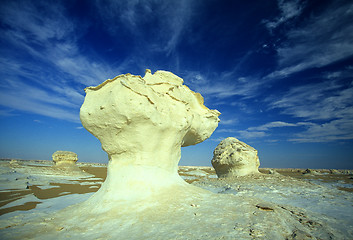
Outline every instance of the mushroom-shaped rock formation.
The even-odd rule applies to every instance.
[[[216,171],[218,178],[231,177],[244,176],[250,174],[259,173],[258,168],[260,164],[259,159],[257,155],[257,150],[233,137],[229,137],[223,140],[219,144],[215,149],[213,158],[211,162]]]
[[[210,137],[218,125],[220,113],[216,110],[211,110],[203,105],[203,99],[201,95],[192,91],[184,85],[182,79],[170,72],[158,71],[153,74],[147,69],[144,77],[127,74],[110,79],[95,87],[85,88],[86,96],[80,111],[80,118],[83,125],[87,130],[100,140],[103,150],[107,152],[109,159],[107,174],[107,178],[97,193],[95,193],[87,202],[105,201],[126,200],[131,201],[144,199],[168,189],[172,191],[181,186],[186,188],[186,184],[178,174],[178,165],[181,155],[181,146],[187,146],[199,143]]]
[[[53,153],[52,157],[53,161],[56,166],[70,166],[75,165],[76,161],[77,163],[78,158],[76,153],[69,151],[57,151]]]

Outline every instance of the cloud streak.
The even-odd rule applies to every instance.
[[[200,72],[194,71],[187,71],[184,78],[186,82],[192,89],[201,93],[206,97],[211,98],[219,99],[223,99],[235,96],[240,96],[245,98],[249,98],[253,97],[258,94],[257,90],[264,83],[254,78],[236,77],[234,73],[230,74],[222,74],[218,76],[217,75],[209,77]]]
[[[239,131],[238,131],[241,136],[245,138],[259,138],[271,136],[268,132],[272,130],[274,128],[293,127],[297,127],[310,126],[313,124],[308,122],[289,123],[281,121],[273,121],[275,122],[271,122],[255,127],[250,127],[245,130]]]
[[[1,56],[1,68],[5,70],[1,74],[2,81],[1,83],[2,89],[0,93],[1,105],[10,108],[74,122],[79,122],[78,114],[79,108],[83,101],[83,86],[94,85],[112,76],[112,70],[105,64],[95,62],[81,54],[77,43],[79,31],[77,26],[66,15],[66,9],[59,3],[48,3],[44,1],[10,1],[0,7],[1,20],[6,28],[0,28],[1,34],[0,40],[9,47],[0,49]]]
[[[118,36],[120,31],[123,29],[128,31],[139,39],[141,40],[146,38],[149,42],[150,50],[159,52],[163,52],[168,55],[175,51],[184,32],[187,27],[190,20],[191,20],[193,11],[195,7],[195,2],[187,0],[174,1],[152,0],[143,1],[139,0],[125,1],[106,0],[103,5],[101,1],[96,1],[96,6],[101,17],[106,24],[105,25],[109,33],[113,36]],[[153,34],[146,36],[141,36],[145,27],[153,25]]]
[[[299,142],[330,142],[344,140],[349,140],[353,139],[353,119],[339,119],[335,120],[322,124],[311,124],[307,130],[297,134],[292,138],[288,141]]]
[[[353,17],[353,3],[349,1],[335,1],[325,10],[319,14],[313,15],[305,22],[298,27],[293,28],[286,33],[286,40],[277,49],[279,69],[267,75],[265,78],[282,78],[301,71],[312,68],[317,68],[325,66],[347,58],[353,56],[353,25],[350,24]]]
[[[299,0],[291,1],[278,0],[278,7],[281,13],[280,16],[279,16],[272,21],[267,21],[269,20],[264,21],[265,24],[267,28],[271,31],[276,28],[280,25],[288,21],[289,20],[298,16],[302,13],[303,9],[303,5],[301,4]]]
[[[274,121],[276,122],[272,122],[256,127],[251,127],[246,130],[251,131],[267,131],[271,128],[287,127],[291,127],[298,126],[298,124],[289,123],[278,121]]]
[[[22,96],[20,99],[17,94],[18,93],[12,92],[10,93],[0,92],[0,105],[1,105],[22,111],[24,111],[41,115],[54,118],[78,123],[80,122],[78,114],[72,111],[68,111],[65,109],[56,105],[57,104],[51,104],[47,102],[42,101],[38,99],[35,99],[30,96]],[[51,100],[55,100],[52,97]]]
[[[282,109],[280,113],[311,120],[327,120],[341,118],[350,118],[353,114],[353,105],[352,100],[353,92],[353,88],[352,84],[346,86],[346,84],[331,80],[313,84],[309,84],[292,88],[282,96],[271,100],[270,98],[265,101],[270,101],[270,107],[274,109]]]
[[[324,77],[322,82],[294,87],[280,97],[270,98],[266,99],[271,109],[279,109],[282,114],[311,121],[305,126],[307,129],[290,138],[290,141],[301,142],[327,142],[341,140],[353,139],[353,109],[353,82],[347,80],[347,76],[351,76],[352,72],[348,67],[345,71],[330,73],[326,73],[326,80]]]

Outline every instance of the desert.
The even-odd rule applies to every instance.
[[[177,0],[69,0],[2,0],[0,6],[0,240],[24,239],[145,240],[183,240],[246,239],[280,240],[305,239],[330,240],[353,239],[353,1],[285,0],[251,1]]]
[[[146,209],[136,209],[137,204],[131,204],[129,208],[121,209],[112,216],[92,216],[84,222],[75,222],[76,216],[67,215],[67,220],[55,225],[56,213],[71,205],[82,203],[98,190],[106,177],[107,168],[106,164],[100,164],[77,162],[78,167],[85,172],[88,176],[77,176],[58,171],[53,166],[53,162],[48,160],[18,160],[2,159],[1,163],[1,189],[0,228],[2,239],[56,239],[79,238],[83,236],[87,239],[351,239],[353,235],[352,231],[353,177],[351,171],[341,170],[315,169],[309,173],[304,169],[271,169],[259,168],[260,174],[227,179],[218,179],[215,170],[211,167],[179,166],[178,171],[180,175],[187,183],[204,189],[211,192],[208,196],[189,197],[179,204],[164,202],[155,209],[151,203],[145,204]]]
[[[256,149],[233,137],[222,140],[216,148],[211,162],[214,167],[196,166],[179,166],[181,147],[199,144],[209,138],[218,126],[220,112],[206,107],[202,96],[188,88],[180,77],[166,71],[157,71],[153,74],[147,69],[144,77],[126,74],[105,81],[98,86],[85,88],[86,96],[80,111],[82,126],[99,140],[109,160],[107,165],[78,162],[77,153],[58,150],[52,155],[53,161],[4,159],[0,162],[1,184],[0,232],[3,239],[216,239],[349,239],[353,237],[352,170],[278,169],[259,169],[260,162]]]

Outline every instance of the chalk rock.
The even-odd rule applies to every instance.
[[[257,155],[257,150],[233,137],[228,138],[223,140],[219,144],[215,149],[213,158],[211,162],[216,171],[218,178],[229,177],[243,176],[254,173],[259,173],[258,168],[260,164],[259,159]]]
[[[172,73],[164,71],[158,71],[153,74],[147,69],[144,77],[127,74],[110,79],[95,87],[85,88],[86,96],[80,111],[80,118],[83,125],[87,130],[100,140],[103,150],[108,153],[109,160],[106,180],[100,189],[91,199],[103,198],[107,201],[114,200],[134,200],[143,199],[159,192],[163,189],[187,185],[178,174],[178,165],[181,155],[181,146],[187,146],[199,143],[210,137],[218,125],[220,113],[216,110],[211,110],[204,106],[202,96],[190,90],[187,86],[183,85],[183,80]]]
[[[340,172],[338,170],[334,169],[330,169],[329,172],[331,174],[340,174]]]
[[[268,174],[279,175],[279,173],[274,169],[269,169],[268,172]]]
[[[53,161],[56,166],[73,165],[77,162],[78,158],[76,153],[68,151],[57,151],[53,153],[52,157]]]
[[[311,175],[309,174],[316,175],[320,175],[320,172],[310,169],[307,169],[303,171],[302,174],[308,174]]]

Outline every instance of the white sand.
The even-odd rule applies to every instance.
[[[107,203],[115,209],[107,214],[99,214],[92,212],[80,212],[80,204],[67,208],[73,204],[81,203],[88,199],[94,193],[72,194],[45,199],[39,199],[32,194],[26,195],[17,200],[4,205],[0,209],[4,209],[30,202],[42,202],[33,209],[26,211],[14,211],[0,216],[0,233],[3,239],[140,239],[324,239],[353,239],[353,201],[352,192],[339,190],[336,186],[353,187],[352,181],[336,182],[324,182],[317,180],[303,180],[277,175],[258,175],[227,180],[213,179],[214,173],[206,168],[193,168],[187,169],[181,168],[180,175],[193,178],[193,185],[206,189],[212,192],[205,191],[175,192],[168,196],[163,195],[158,202],[145,201],[132,203],[123,202]],[[44,190],[50,189],[50,183],[56,182],[76,184],[81,180],[90,188],[102,182],[102,178],[85,178],[65,176],[55,177],[48,169],[44,170],[45,166],[37,167],[43,174],[36,173],[33,166],[20,165],[12,169],[8,163],[1,163],[1,186],[4,191],[8,185],[18,190],[26,190],[22,181],[14,180],[20,184],[8,184],[12,181],[14,176],[18,177],[27,176],[26,168],[32,170],[31,176],[36,176],[34,182],[44,184],[40,187]]]

